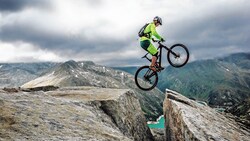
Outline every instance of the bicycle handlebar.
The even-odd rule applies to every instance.
[[[163,45],[161,43],[163,42],[160,40],[155,40],[153,37],[152,40],[154,42],[158,42],[156,43]]]
[[[153,37],[152,40],[154,42],[162,42],[159,40],[155,40]]]
[[[165,45],[163,45],[161,40],[156,40],[152,38],[153,43],[154,42],[157,42],[160,46],[158,48],[161,46],[165,47]]]

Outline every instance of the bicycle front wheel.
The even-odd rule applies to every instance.
[[[181,67],[183,66],[188,62],[189,58],[189,52],[186,46],[182,44],[177,44],[173,45],[171,48],[170,46],[170,50],[169,50],[167,55],[168,61],[169,62],[171,66],[176,67]]]
[[[148,91],[153,89],[157,84],[158,80],[158,76],[157,72],[152,71],[149,67],[150,66],[144,66],[140,67],[136,72],[135,77],[135,82],[138,87],[143,90]]]

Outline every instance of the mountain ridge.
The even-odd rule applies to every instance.
[[[93,86],[103,88],[113,88],[130,89],[134,90],[136,95],[139,99],[142,108],[148,120],[151,118],[155,119],[162,114],[162,103],[164,98],[164,94],[160,90],[156,89],[149,93],[141,90],[136,86],[134,80],[134,76],[131,75],[123,71],[113,69],[105,66],[97,65],[90,61],[86,62],[77,62],[70,60],[55,67],[51,69],[43,75],[35,79],[28,82],[21,86],[23,88],[28,88],[46,86],[51,85],[60,87],[77,86]]]
[[[56,64],[57,63],[49,62],[42,62],[40,63],[0,63],[0,87],[18,87],[24,83],[25,83],[40,76],[41,75],[49,69],[55,66]]]
[[[189,63],[183,67],[179,68],[175,68],[171,66],[169,66],[159,73],[159,81],[157,86],[160,90],[164,92],[166,88],[168,88],[177,91],[190,98],[191,98],[208,102],[210,106],[231,106],[235,104],[239,103],[246,98],[250,97],[250,53],[236,53],[226,56],[222,57],[218,57],[214,59],[200,60]],[[132,74],[134,74],[138,68],[136,67],[115,67],[118,69],[126,71]],[[236,94],[239,93],[239,95]]]

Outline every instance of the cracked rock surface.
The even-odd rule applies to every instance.
[[[146,120],[141,110],[140,104],[133,91],[126,89],[112,89],[88,87],[69,87],[46,92],[40,91],[26,92],[19,90],[16,92],[8,92],[0,89],[0,140],[123,140],[127,141],[132,140],[152,140],[152,135],[146,124]]]
[[[202,105],[192,100],[185,97],[178,93],[173,91],[167,90],[165,100],[163,105],[165,122],[165,130],[166,140],[169,141],[186,140],[191,141],[195,140],[196,141],[234,141],[238,140],[243,141],[249,141],[250,136],[250,132],[241,128],[235,121],[227,118],[222,114],[217,112],[213,109],[207,106]]]

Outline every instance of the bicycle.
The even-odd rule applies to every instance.
[[[167,56],[168,61],[171,66],[178,68],[183,66],[188,62],[189,58],[189,52],[186,46],[182,44],[175,44],[173,45],[169,48],[161,43],[161,41],[157,41],[153,40],[153,41],[158,43],[159,45],[157,49],[159,52],[156,63],[156,71],[154,71],[148,66],[143,66],[138,69],[135,74],[135,82],[138,87],[143,90],[148,91],[154,89],[158,82],[158,73],[156,72],[160,72],[165,69],[161,66],[162,61],[162,50],[163,48],[167,50],[168,51]],[[146,56],[150,53],[146,53],[142,58],[146,58],[147,60],[151,62],[151,59]]]

